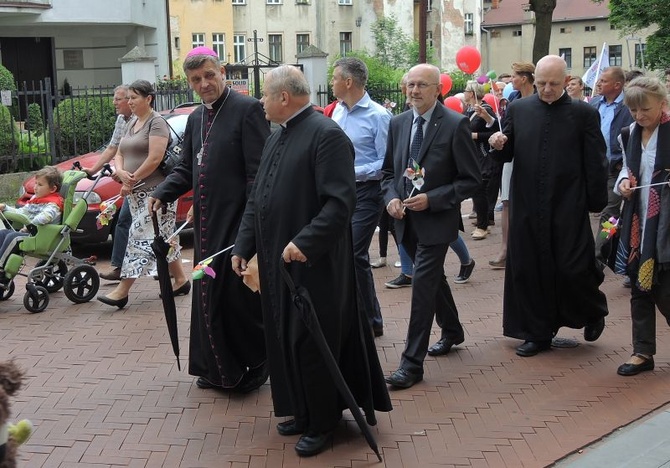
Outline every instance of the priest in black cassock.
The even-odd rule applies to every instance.
[[[391,405],[368,322],[357,306],[351,220],[356,201],[353,145],[337,123],[312,110],[308,83],[299,68],[284,64],[265,75],[262,101],[268,120],[281,125],[267,140],[254,188],[247,205],[233,251],[232,266],[239,275],[243,274],[249,259],[257,253],[270,373],[270,378],[275,416],[291,418],[276,425],[281,436],[302,434],[295,448],[300,456],[316,455],[329,445],[332,433],[342,417],[343,404],[330,373],[312,337],[292,303],[288,288],[281,275],[282,261],[286,262],[293,281],[308,290],[327,343],[358,404],[364,411],[370,424],[376,424],[374,410],[391,411]]]
[[[190,85],[204,103],[189,116],[184,135],[182,161],[154,192],[154,209],[158,209],[162,203],[173,201],[193,188],[194,263],[205,259],[234,243],[241,218],[258,169],[265,140],[270,132],[261,104],[256,99],[237,93],[225,86],[225,71],[213,50],[200,46],[189,53],[183,67]],[[210,265],[216,273],[215,279],[206,275],[200,280],[194,281],[189,351],[189,373],[198,377],[196,383],[199,388],[223,388],[245,393],[257,388],[267,381],[268,375],[260,299],[229,269],[229,252],[214,258]]]
[[[582,101],[574,100],[563,90],[569,79],[564,60],[557,56],[546,56],[537,63],[535,74],[536,94],[512,102],[507,110],[503,132],[494,134],[489,141],[494,150],[492,157],[505,162],[515,161],[510,192],[510,236],[505,280],[503,322],[503,335],[524,340],[517,350],[519,356],[532,356],[551,347],[552,339],[561,327],[583,328],[586,341],[595,341],[603,331],[608,310],[605,295],[598,289],[604,277],[595,260],[593,235],[590,227],[589,212],[599,212],[607,205],[607,175],[606,146],[601,132],[598,112]]]

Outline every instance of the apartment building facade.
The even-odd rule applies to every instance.
[[[639,31],[634,35],[625,35],[611,26],[608,20],[609,13],[608,2],[596,3],[589,0],[560,0],[554,12],[550,45],[550,53],[564,56],[571,74],[577,76],[582,76],[594,61],[598,60],[604,44],[608,47],[609,57],[609,65],[621,66],[625,69],[644,68],[644,50],[647,36],[654,31],[647,29]],[[483,63],[481,68],[493,69],[500,73],[509,71],[511,63],[518,61],[532,61],[532,53],[535,30],[534,15],[528,8],[528,0],[506,0],[495,3],[484,15],[482,49]]]

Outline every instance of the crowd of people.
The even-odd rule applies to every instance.
[[[96,166],[85,169],[92,174],[113,158],[125,200],[116,229],[111,271],[100,276],[120,283],[99,301],[123,309],[133,280],[151,270],[154,259],[147,242],[151,213],[159,215],[162,233],[174,231],[175,199],[190,190],[194,190],[194,259],[195,263],[231,246],[230,253],[213,258],[216,278],[207,276],[193,285],[188,370],[199,388],[248,393],[270,380],[275,416],[287,418],[276,425],[279,435],[301,435],[295,449],[301,457],[319,454],[329,443],[344,409],[328,360],[318,351],[325,344],[371,425],[376,423],[375,412],[392,410],[388,388],[409,388],[423,379],[425,355],[443,356],[466,339],[443,265],[450,246],[462,263],[454,282],[467,282],[476,267],[459,232],[464,231],[461,202],[473,199],[473,241],[485,239],[494,225],[496,204],[502,199],[501,227],[504,239],[499,254],[488,262],[491,268],[505,270],[502,334],[522,341],[515,353],[526,358],[548,350],[561,327],[583,329],[585,341],[596,341],[606,328],[607,299],[600,289],[606,264],[630,280],[633,354],[617,371],[624,377],[654,369],[656,307],[670,324],[670,124],[666,87],[656,77],[627,75],[620,67],[609,67],[599,76],[595,99],[586,97],[582,80],[569,75],[563,58],[549,55],[535,63],[512,63],[510,75],[500,75],[495,109],[484,99],[485,89],[476,81],[468,82],[463,95],[464,112],[460,114],[444,106],[439,68],[428,64],[415,65],[403,78],[406,110],[395,116],[366,93],[368,70],[363,60],[347,57],[335,61],[331,86],[336,100],[322,115],[311,106],[309,84],[300,69],[285,64],[266,73],[260,102],[225,86],[225,71],[213,50],[200,46],[189,53],[183,65],[187,80],[204,103],[188,117],[181,162],[166,178],[157,170],[169,139],[166,124],[152,108],[152,85],[141,80],[115,90],[118,119],[113,138]],[[388,288],[412,287],[406,345],[396,370],[384,378],[373,340],[385,332],[371,269],[386,266],[389,231],[400,251],[401,276],[385,284]],[[618,219],[618,236],[606,240],[591,231],[591,216],[597,212],[603,220]],[[171,263],[174,294],[188,294],[191,288],[175,249]],[[370,263],[369,248],[379,225],[381,258]],[[253,293],[243,282],[258,271],[260,294]],[[314,313],[322,333],[317,335],[303,315],[308,308]],[[440,329],[439,341],[429,344],[434,318]],[[515,91],[504,99],[500,91],[509,81]],[[50,178],[43,195],[54,191]]]

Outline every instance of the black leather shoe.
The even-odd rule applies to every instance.
[[[400,368],[395,371],[389,376],[385,378],[386,383],[387,383],[394,387],[401,388],[409,388],[419,382],[423,380],[423,374],[417,374],[411,373],[402,368]]]
[[[301,434],[303,433],[305,429],[301,423],[297,423],[295,419],[292,419],[279,423],[278,423],[276,427],[279,434],[283,436],[289,436]]]
[[[620,366],[617,371],[617,374],[623,376],[633,376],[645,371],[650,371],[654,369],[654,361],[653,357],[647,357],[643,355],[635,353],[637,354],[633,355],[643,360],[643,362],[639,364],[632,364],[626,363]]]
[[[249,370],[242,378],[239,384],[234,389],[235,392],[245,394],[257,389],[265,383],[269,376],[269,368],[267,363],[257,368]]]
[[[523,357],[529,357],[537,355],[540,352],[548,350],[551,348],[551,341],[526,341],[520,346],[516,349],[516,354]]]
[[[179,296],[186,295],[190,292],[191,288],[191,284],[188,280],[178,288],[173,290],[173,295],[174,297]],[[160,292],[158,297],[162,298],[162,294]]]
[[[604,317],[596,322],[586,325],[584,329],[584,339],[589,342],[596,341],[601,335],[605,327],[605,321]]]
[[[300,457],[307,457],[317,455],[326,449],[330,444],[332,437],[332,432],[327,432],[316,435],[309,435],[305,434],[301,436],[296,445],[295,450]]]
[[[464,342],[464,339],[460,339],[459,341],[454,341],[450,339],[446,338],[442,338],[429,348],[427,353],[431,356],[440,356],[448,354],[452,346],[460,344]]]
[[[201,389],[223,388],[221,386],[217,385],[214,384],[209,381],[203,377],[199,377],[196,381],[196,386]]]
[[[114,306],[120,309],[124,308],[127,304],[128,302],[128,298],[127,296],[123,298],[117,300],[109,298],[106,296],[98,296],[97,299],[101,302],[107,305]]]
[[[461,265],[459,273],[454,279],[454,283],[458,284],[462,284],[468,282],[471,275],[474,269],[475,265],[475,260],[471,259],[470,263],[467,265]]]

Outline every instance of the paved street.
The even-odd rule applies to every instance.
[[[471,224],[466,218],[466,241],[477,264],[470,283],[452,286],[466,332],[466,342],[444,357],[427,358],[425,380],[409,390],[391,392],[395,410],[390,413],[378,413],[379,425],[373,429],[385,461],[380,465],[358,431],[349,412],[336,432],[333,448],[312,459],[298,459],[293,449],[298,437],[281,437],[276,432],[268,383],[247,397],[199,389],[185,370],[178,371],[163,318],[157,282],[144,277],[134,285],[127,309],[117,311],[96,301],[79,305],[70,303],[61,291],[53,294],[47,311],[31,315],[22,306],[23,282],[19,282],[15,295],[0,305],[0,356],[14,358],[28,373],[27,383],[13,402],[13,419],[30,418],[37,427],[30,441],[20,449],[21,467],[350,467],[373,466],[400,467],[461,466],[486,467],[543,467],[587,447],[574,461],[592,451],[587,446],[666,405],[670,400],[670,336],[666,324],[659,318],[657,370],[628,378],[617,376],[616,368],[630,356],[629,290],[621,287],[621,279],[609,274],[602,288],[609,298],[610,312],[604,334],[596,343],[584,343],[580,330],[563,329],[559,336],[581,340],[574,349],[555,349],[532,358],[517,357],[514,351],[520,342],[501,336],[503,272],[489,269],[487,263],[496,253],[500,243],[500,226],[495,226],[487,239],[475,242],[470,239]],[[391,265],[374,271],[386,332],[376,343],[385,374],[397,368],[408,324],[410,289],[386,290],[382,284],[399,273]],[[177,298],[183,370],[188,357],[189,296]],[[98,251],[100,269],[107,270],[110,249],[107,245]],[[452,277],[459,271],[455,255],[447,254],[447,274]],[[390,265],[398,258],[391,245]],[[113,287],[103,282],[102,294]],[[373,259],[378,247],[374,238]],[[186,257],[191,255],[189,240]]]

